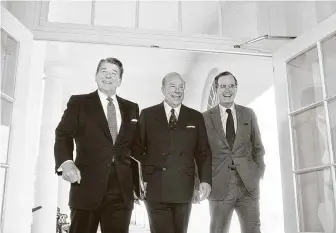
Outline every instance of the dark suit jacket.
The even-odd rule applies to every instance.
[[[211,184],[211,152],[209,147],[208,140],[203,118],[201,113],[182,104],[178,118],[178,124],[176,129],[172,131],[169,128],[167,119],[163,103],[141,110],[140,118],[140,134],[142,155],[140,159],[144,165],[144,178],[147,183],[147,201],[174,203],[191,203],[194,188],[195,160],[199,173],[200,181]]]
[[[260,178],[264,171],[265,166],[264,163],[264,148],[261,139],[256,116],[252,109],[245,107],[236,104],[237,130],[233,148],[231,149],[226,139],[221,119],[220,110],[218,105],[210,109],[204,113],[204,117],[210,145],[212,152],[212,191],[210,196],[210,200],[222,200],[227,196],[229,184],[230,179],[230,175],[228,166],[232,164],[232,160],[236,166],[237,164],[237,169],[248,191],[251,191],[258,187]]]
[[[109,174],[113,156],[115,156],[115,160],[118,177],[125,204],[131,208],[133,207],[133,187],[131,163],[129,156],[131,152],[137,130],[139,130],[139,125],[137,121],[139,118],[139,109],[138,105],[117,96],[119,106],[122,118],[120,129],[115,144],[112,143],[112,138],[108,127],[108,123],[97,91],[89,94],[71,96],[66,109],[59,124],[56,129],[56,136],[54,148],[54,152],[56,164],[56,170],[65,160],[73,160],[74,140],[76,147],[76,158],[74,162],[81,173],[81,180],[80,184],[71,184],[69,203],[71,207],[80,209],[91,210],[98,208],[106,191]]]

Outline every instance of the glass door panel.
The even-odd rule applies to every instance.
[[[335,96],[336,94],[336,35],[331,36],[333,37],[328,38],[323,42],[322,43],[323,61],[324,73],[326,85],[327,97]]]
[[[295,169],[307,168],[312,166],[316,166],[330,163],[330,160],[327,141],[327,131],[325,119],[325,114],[323,104],[314,108],[305,111],[292,117],[293,137],[295,165]]]
[[[299,109],[303,107],[322,100],[322,93],[320,71],[319,67],[318,58],[317,48],[313,46],[313,48],[300,55],[288,62],[287,67],[287,73],[290,102],[290,109],[293,111]]]
[[[296,175],[297,187],[299,191],[297,199],[298,199],[299,227],[300,232],[322,232],[329,233],[336,232],[333,230],[336,230],[335,225],[336,221],[335,204],[333,193],[332,178],[330,168],[327,169]]]

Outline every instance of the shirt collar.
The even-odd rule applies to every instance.
[[[220,104],[219,105],[220,110],[224,113],[226,113],[226,110],[229,109],[231,110],[232,114],[235,114],[235,104],[231,104],[233,105],[229,108],[227,108],[223,106]]]
[[[172,107],[167,103],[165,102],[167,101],[163,101],[164,105],[164,108],[167,116],[169,116],[169,115],[171,112]],[[177,118],[179,115],[179,114],[181,107],[181,103],[178,107],[174,108],[175,114]]]
[[[108,96],[102,92],[98,89],[98,94],[101,101],[101,102],[105,101],[103,102],[107,101]],[[113,98],[112,99],[114,104],[117,103],[116,94],[113,95],[109,97]]]

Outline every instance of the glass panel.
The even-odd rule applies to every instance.
[[[91,20],[91,10],[92,2],[90,1],[74,1],[54,0],[50,0],[49,6],[48,21],[51,22],[69,23],[80,24],[90,24]]]
[[[1,144],[0,155],[0,163],[6,163],[7,161],[8,144],[10,129],[11,115],[12,113],[13,103],[10,102],[2,98],[1,99],[1,123],[0,134],[1,138],[0,139]]]
[[[305,168],[318,165],[324,164],[328,164],[330,161],[329,153],[327,143],[327,135],[325,118],[325,114],[323,106],[318,106],[320,107],[313,108],[292,117],[293,131],[293,139],[295,154],[295,169]]]
[[[139,6],[139,28],[146,29],[162,30],[171,31],[178,31],[179,27],[178,22],[178,1],[140,1]]]
[[[326,232],[331,233],[336,231],[335,222],[336,217],[335,208],[334,191],[332,187],[332,179],[330,170],[329,168],[321,171],[310,172],[296,176],[298,193],[297,191],[298,198],[299,228],[300,232]]]
[[[328,103],[328,108],[330,121],[331,139],[333,147],[334,156],[334,160],[333,163],[336,163],[336,98]]]
[[[4,189],[6,174],[7,169],[3,168],[0,168],[0,212],[2,215],[2,208],[4,193]]]
[[[322,100],[323,96],[322,95],[321,81],[320,74],[317,51],[316,46],[308,51],[300,55],[294,59],[287,63],[287,69],[289,89],[290,104],[291,110],[295,110],[308,105]]]
[[[13,98],[14,98],[14,91],[15,83],[16,69],[18,53],[18,48],[19,46],[17,42],[12,38],[10,36],[5,30],[1,29],[1,92]]]
[[[323,63],[326,86],[327,94],[328,97],[336,95],[336,43],[336,35],[333,36],[322,43],[323,59]]]
[[[218,10],[220,6],[218,1],[181,1],[182,19],[182,31],[187,33],[194,34],[210,34],[219,35],[219,21]]]
[[[133,28],[135,27],[136,5],[136,1],[95,1],[95,15],[94,24],[97,25],[109,26],[124,27]]]

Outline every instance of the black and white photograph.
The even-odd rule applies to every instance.
[[[244,1],[204,0],[41,0],[31,1],[1,0],[1,68],[0,187],[0,233],[336,233],[336,0],[280,1],[248,0]]]

